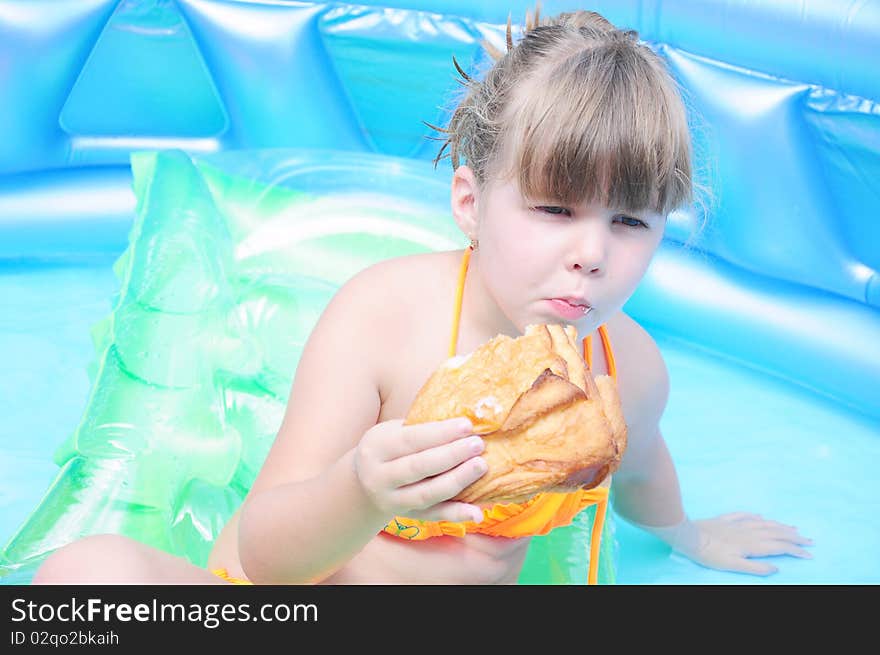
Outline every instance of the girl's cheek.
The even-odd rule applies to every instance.
[[[511,274],[516,277],[527,276],[529,270],[537,266],[541,268],[543,260],[547,258],[547,254],[550,250],[538,235],[524,234],[509,250],[507,259],[511,269]]]
[[[543,250],[553,239],[553,231],[546,228],[535,221],[528,221],[524,220],[519,222],[517,226],[518,244],[523,250]]]

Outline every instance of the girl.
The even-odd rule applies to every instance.
[[[628,429],[628,447],[614,479],[614,509],[627,520],[657,535],[687,557],[708,567],[765,575],[777,569],[748,558],[784,554],[808,558],[807,541],[793,528],[744,512],[691,522],[683,509],[675,469],[658,427],[668,395],[668,378],[660,352],[647,332],[620,310],[642,278],[662,239],[667,214],[692,201],[690,142],[684,106],[661,60],[631,32],[618,30],[598,14],[582,11],[540,20],[538,9],[515,46],[508,23],[507,54],[489,50],[496,62],[482,81],[464,75],[467,94],[454,112],[438,160],[448,146],[454,171],[451,187],[451,214],[472,245],[467,250],[416,255],[385,261],[352,277],[331,301],[310,336],[299,363],[283,423],[247,499],[217,539],[207,570],[114,534],[88,537],[54,552],[37,572],[33,582],[459,583],[468,584],[511,583],[517,581],[531,536],[568,523],[588,504],[605,502],[610,478],[596,492],[535,499],[512,508],[482,507],[448,500],[486,472],[482,442],[465,418],[403,427],[402,420],[423,382],[450,354],[470,352],[499,333],[517,337],[532,323],[569,323],[585,336],[583,353],[594,373],[616,377]],[[593,540],[601,539],[602,511],[597,511]]]

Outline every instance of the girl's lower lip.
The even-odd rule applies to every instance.
[[[549,299],[547,302],[556,314],[567,320],[576,320],[582,318],[590,309],[589,307],[579,306],[574,306],[563,300],[559,299]]]

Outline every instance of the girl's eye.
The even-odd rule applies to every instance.
[[[570,216],[570,211],[566,208],[555,206],[540,206],[535,208],[540,210],[552,215],[557,216]]]
[[[630,227],[639,228],[648,228],[648,225],[644,221],[628,216],[619,216],[618,218],[622,224]]]

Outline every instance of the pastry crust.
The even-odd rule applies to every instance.
[[[483,434],[486,446],[482,456],[490,466],[487,473],[452,499],[477,504],[521,502],[540,492],[569,492],[579,488],[592,489],[617,469],[626,446],[626,429],[615,382],[608,375],[594,378],[579,352],[575,327],[543,324],[528,326],[524,335],[515,339],[504,335],[497,336],[467,356],[452,358],[438,368],[420,390],[403,424],[412,424],[464,416],[470,418],[477,434]]]

